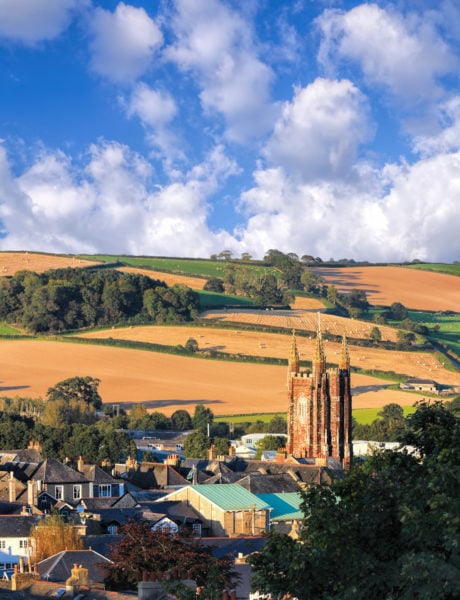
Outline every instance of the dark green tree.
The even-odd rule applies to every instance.
[[[87,406],[91,406],[96,409],[101,408],[102,404],[102,399],[98,391],[98,387],[100,383],[99,379],[88,376],[77,376],[62,381],[49,388],[46,395],[48,401],[63,400],[69,403],[72,399],[80,402],[84,402]]]
[[[208,451],[211,445],[211,441],[209,437],[203,433],[199,431],[194,431],[185,437],[184,446],[184,454],[186,458],[200,458],[205,459],[208,455]]]
[[[206,433],[208,429],[208,425],[211,426],[214,418],[213,412],[208,408],[203,405],[196,405],[194,413],[192,420],[193,428],[204,433]]]
[[[196,339],[191,337],[189,338],[188,338],[185,344],[185,349],[193,353],[197,352],[199,349],[198,343]]]
[[[353,467],[347,476],[328,485],[310,486],[303,496],[304,525],[299,542],[280,534],[271,534],[264,549],[250,558],[254,574],[253,587],[267,593],[292,595],[302,600],[366,600],[370,598],[427,599],[453,600],[460,597],[460,547],[457,541],[460,536],[460,427],[459,420],[440,403],[423,403],[407,421],[407,430],[402,437],[402,442],[413,444],[419,454],[410,454],[404,451],[387,451],[373,455],[361,465]]]
[[[205,285],[203,287],[204,290],[220,293],[224,293],[224,283],[222,279],[217,277],[211,277],[210,279],[206,281]]]
[[[408,318],[409,314],[407,309],[402,303],[398,302],[393,302],[395,303],[392,303],[389,310],[390,314],[390,318],[391,318],[398,321]]]
[[[192,420],[190,415],[187,410],[179,409],[172,414],[170,418],[171,424],[171,429],[178,431],[184,431],[192,429]]]

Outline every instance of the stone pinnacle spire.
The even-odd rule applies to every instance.
[[[313,358],[313,361],[317,363],[321,362],[325,362],[325,355],[323,345],[321,329],[320,317],[320,313],[318,313],[318,320],[317,333],[315,350]]]
[[[345,335],[343,335],[342,341],[341,352],[339,362],[339,369],[349,369],[350,364],[350,360],[347,343]]]

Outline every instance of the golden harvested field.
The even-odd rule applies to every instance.
[[[316,331],[318,324],[318,310],[278,310],[274,311],[243,309],[234,310],[228,309],[226,310],[211,310],[200,314],[201,318],[231,323],[245,323],[298,330],[311,331]],[[341,336],[345,335],[351,338],[369,338],[369,334],[376,324],[327,314],[320,314],[321,331]],[[383,340],[396,341],[397,333],[394,328],[379,325]]]
[[[71,267],[81,267],[98,264],[96,261],[81,260],[74,257],[59,256],[29,252],[0,252],[0,276],[9,276],[13,275],[20,270],[28,270],[40,273],[49,269]]]
[[[207,280],[202,278],[192,277],[181,275],[148,270],[149,269],[140,269],[132,267],[122,267],[117,270],[122,271],[122,272],[140,274],[155,279],[163,281],[169,286],[176,284],[182,284],[196,290],[202,290]]]
[[[0,343],[0,362],[2,366],[1,393],[10,396],[44,397],[48,388],[63,379],[77,375],[97,377],[101,379],[100,392],[104,402],[110,404],[142,402],[151,410],[157,410],[167,415],[182,407],[192,413],[197,404],[207,405],[216,415],[282,412],[287,411],[286,392],[286,367],[233,363],[175,356],[136,350],[75,344],[53,341],[8,340]],[[419,397],[407,392],[387,390],[388,381],[361,375],[353,375],[354,408],[380,407],[390,402],[397,402],[404,406],[412,404]]]
[[[354,288],[366,290],[368,299],[372,305],[390,305],[394,302],[400,302],[408,308],[439,311],[450,310],[458,312],[460,308],[460,277],[444,274],[394,266],[371,266],[367,267],[335,268],[311,269],[324,277],[328,285],[334,285],[342,292],[349,292]]]
[[[182,326],[141,326],[90,332],[78,337],[123,339],[170,345],[185,345],[188,338],[196,338],[200,350],[214,350],[228,353],[270,357],[286,359],[289,353],[292,336],[272,333],[253,332],[241,330],[202,328]],[[460,386],[460,373],[446,370],[431,353],[389,351],[376,348],[366,348],[355,346],[349,346],[351,362],[353,366],[369,370],[393,371],[414,377],[434,379],[440,383]],[[298,337],[298,347],[301,360],[311,360],[314,351],[315,339],[311,338]],[[324,345],[328,363],[337,363],[340,353],[340,344],[325,340]]]

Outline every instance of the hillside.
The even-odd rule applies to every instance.
[[[192,325],[122,327],[82,332],[77,336],[89,338],[87,344],[79,345],[53,340],[3,341],[0,345],[2,390],[5,395],[44,396],[47,389],[58,381],[76,375],[91,375],[101,379],[101,393],[105,403],[144,402],[151,408],[169,414],[181,406],[190,410],[201,401],[218,414],[285,411],[285,372],[283,367],[168,355],[156,352],[99,346],[90,343],[90,338],[128,340],[172,346],[184,345],[189,337],[196,338],[201,354],[211,350],[227,354],[257,356],[286,360],[289,351],[291,328],[308,335],[299,337],[301,360],[310,360],[314,342],[313,333],[321,311],[321,331],[340,336],[344,334],[350,339],[351,362],[354,367],[368,371],[389,371],[410,376],[433,379],[445,385],[460,386],[460,371],[447,370],[435,352],[412,352],[355,346],[352,340],[362,338],[368,339],[374,323],[325,314],[325,306],[316,298],[297,296],[291,310],[279,311],[233,309],[206,311],[200,315],[201,326]],[[340,285],[343,291],[357,288],[366,290],[371,301],[386,304],[396,301],[404,302],[409,308],[430,307],[430,311],[458,310],[459,277],[401,267],[322,268],[321,272],[329,284]],[[222,261],[193,261],[165,259],[129,259],[131,266],[126,266],[125,257],[96,257],[107,262],[116,261],[118,270],[143,274],[171,285],[178,283],[201,290],[208,274],[223,268]],[[378,407],[389,402],[412,404],[419,396],[389,388],[391,381],[353,373],[354,408]],[[58,267],[86,267],[97,264],[88,258],[31,253],[0,253],[0,274],[7,277],[17,270],[27,269],[39,272]],[[339,351],[339,344],[325,340],[328,363],[335,364]],[[379,325],[383,340],[396,341],[397,330],[389,326]],[[255,328],[275,328],[279,332],[245,330],[245,323]],[[174,273],[155,270],[166,264],[182,272]],[[453,340],[457,339],[455,316],[449,334]],[[253,267],[261,270],[260,263]]]

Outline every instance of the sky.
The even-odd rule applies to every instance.
[[[403,0],[364,2],[341,0],[0,0],[0,250],[22,250],[64,253],[99,253],[207,258],[228,249],[236,259],[244,252],[261,259],[269,249],[336,260],[344,258],[374,262],[417,260],[451,262],[460,259],[460,8],[458,0]]]

